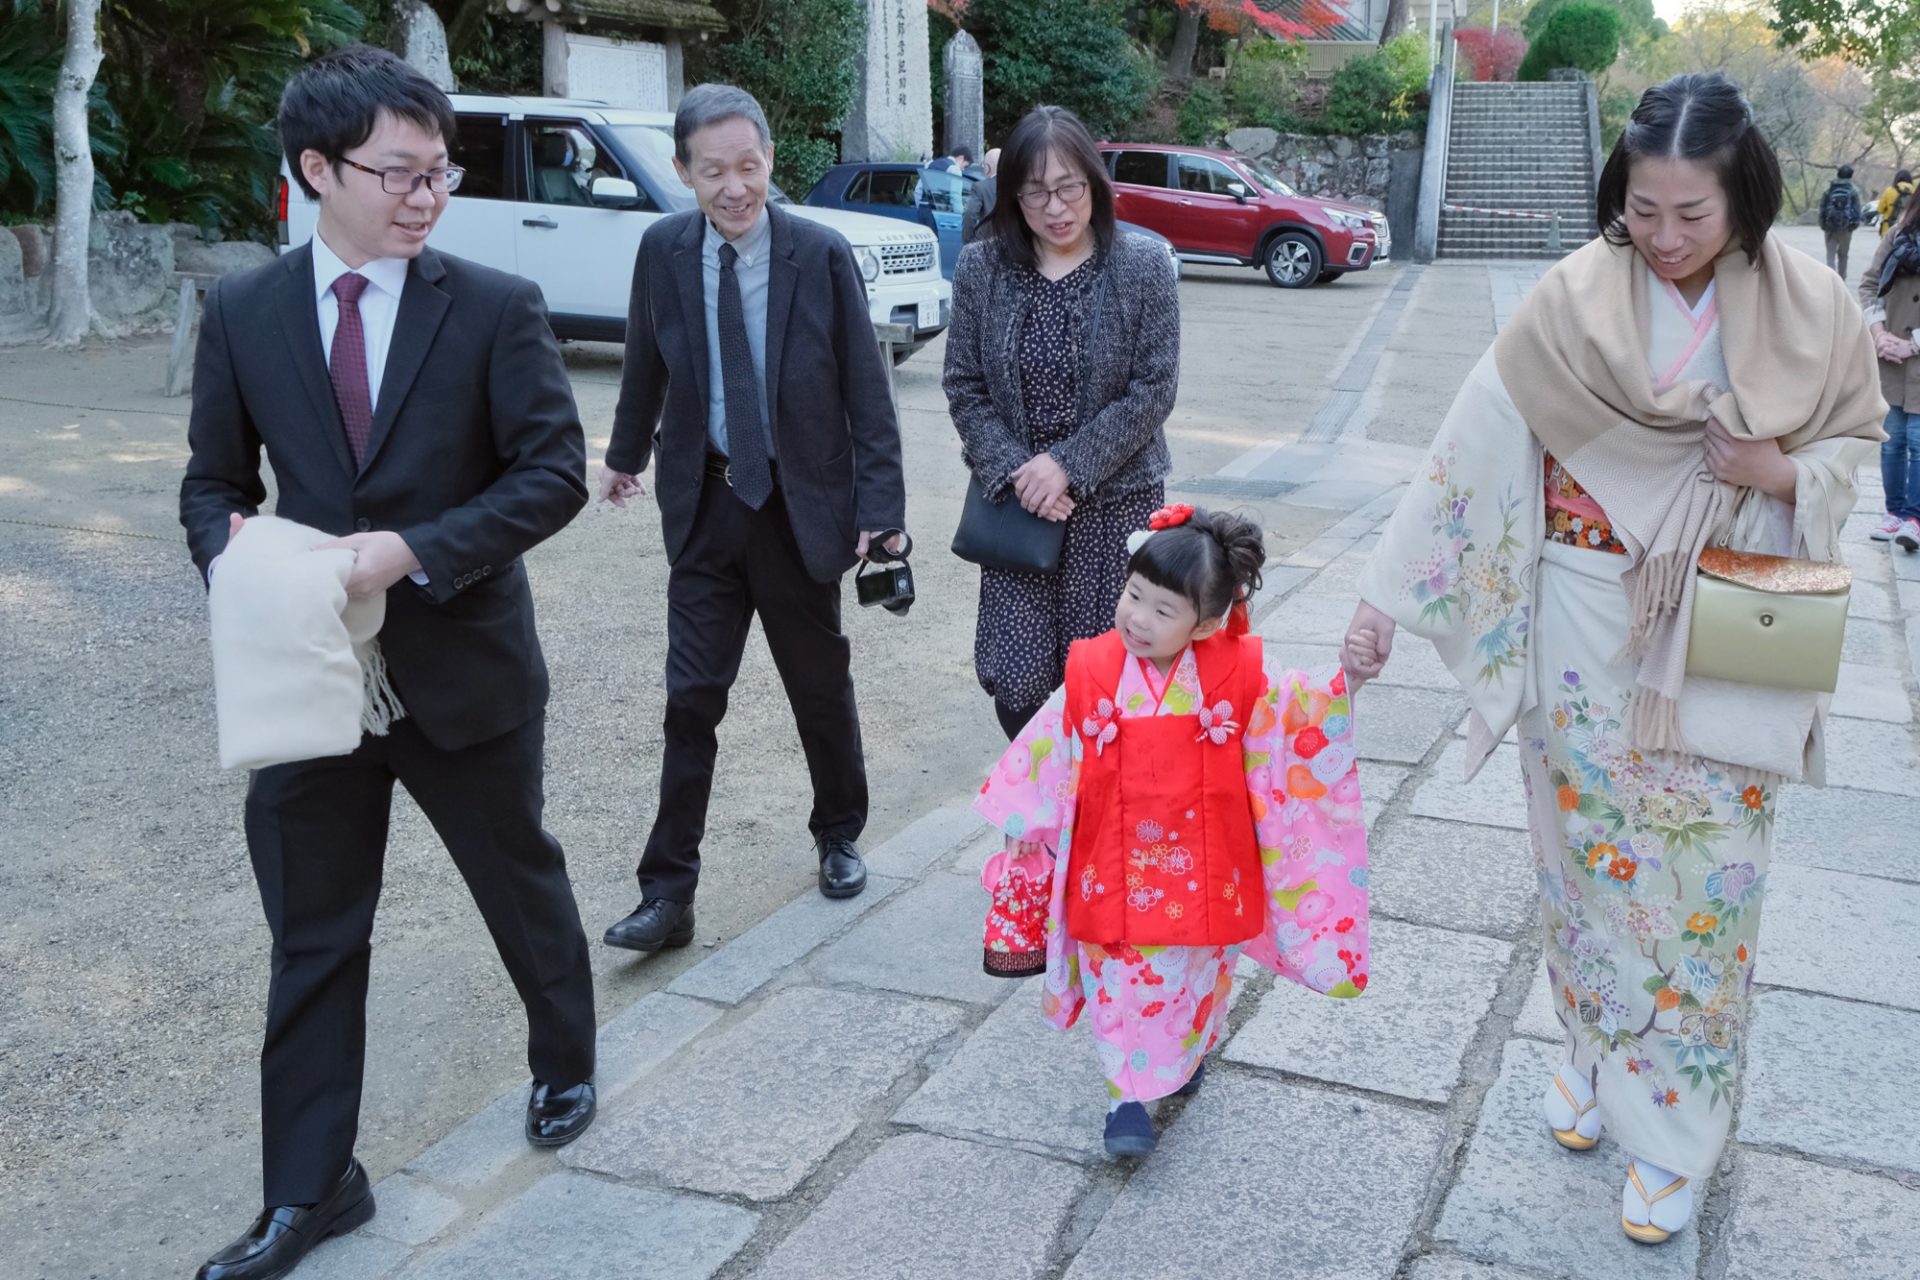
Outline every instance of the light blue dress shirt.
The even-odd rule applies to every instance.
[[[753,227],[732,244],[738,256],[734,268],[740,290],[744,322],[758,386],[761,424],[767,433],[769,458],[774,457],[766,383],[766,343],[771,247],[771,214],[764,208]],[[708,220],[702,248],[703,286],[709,368],[709,433],[712,446],[723,455],[729,455],[724,382],[719,327],[720,246],[727,241]]]

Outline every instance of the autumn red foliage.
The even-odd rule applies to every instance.
[[[1530,45],[1518,30],[1502,29],[1496,32],[1485,28],[1458,30],[1455,35],[1461,54],[1466,57],[1472,68],[1472,79],[1479,82],[1498,81],[1510,82],[1515,80],[1518,68]]]

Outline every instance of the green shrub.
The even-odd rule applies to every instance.
[[[1261,37],[1240,52],[1235,58],[1227,81],[1225,104],[1233,122],[1296,132],[1301,128],[1300,111],[1301,90],[1305,83],[1308,54],[1305,46]]]
[[[1583,0],[1568,0],[1553,11],[1529,49],[1518,73],[1522,81],[1545,81],[1554,69],[1570,68],[1593,74],[1606,70],[1618,57],[1623,21],[1618,11],[1612,7]]]
[[[1382,45],[1379,51],[1393,75],[1400,90],[1409,94],[1419,93],[1427,87],[1432,65],[1429,55],[1429,41],[1427,36],[1410,29]]]
[[[1332,134],[1354,136],[1389,132],[1406,127],[1410,123],[1412,94],[1404,88],[1387,58],[1380,51],[1349,60],[1332,76],[1322,123],[1325,131]]]
[[[1210,82],[1201,81],[1195,83],[1180,106],[1177,123],[1178,140],[1183,144],[1193,146],[1209,146],[1217,143],[1230,125],[1226,96]]]
[[[1063,105],[1078,114],[1096,137],[1116,137],[1140,116],[1160,83],[1153,59],[1127,38],[1119,0],[969,0],[965,10],[967,26],[983,49],[986,127],[989,139],[1002,139],[1034,105]]]

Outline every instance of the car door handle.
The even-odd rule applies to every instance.
[[[522,226],[547,229],[557,229],[559,224],[551,218],[543,217],[531,219],[522,219]]]
[[[1183,198],[1178,201],[1178,205],[1189,207],[1195,203],[1189,199]]]

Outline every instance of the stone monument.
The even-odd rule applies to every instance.
[[[929,41],[926,0],[866,0],[868,27],[866,54],[861,62],[859,94],[842,132],[842,160],[850,161],[930,160],[933,146]]]
[[[973,37],[965,31],[960,31],[947,42],[943,55],[945,87],[943,151],[950,156],[963,146],[976,161],[983,159],[985,148],[984,123],[984,76],[982,52]]]
[[[456,86],[450,63],[448,42],[441,20],[425,0],[395,0],[389,26],[392,50],[444,91],[453,92]]]

